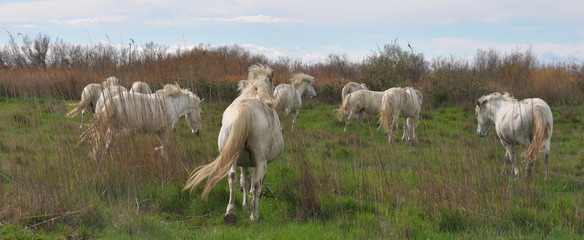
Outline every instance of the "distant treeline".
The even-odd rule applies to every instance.
[[[472,105],[475,99],[486,93],[496,91],[507,91],[518,98],[539,97],[553,104],[579,104],[584,102],[584,64],[571,62],[540,63],[530,50],[501,53],[493,49],[477,51],[473,59],[445,58],[426,59],[422,53],[417,53],[411,48],[403,48],[395,41],[380,46],[361,62],[351,62],[346,56],[331,53],[324,63],[307,63],[287,58],[272,59],[268,56],[252,53],[236,45],[220,47],[201,45],[195,47],[174,49],[151,42],[139,46],[132,42],[126,45],[116,45],[105,43],[86,45],[71,44],[42,34],[33,37],[19,34],[15,36],[8,32],[11,40],[0,49],[0,96],[7,97],[29,96],[77,99],[83,87],[90,83],[97,83],[110,76],[117,76],[126,87],[135,81],[147,82],[156,89],[167,83],[178,83],[211,101],[230,101],[237,95],[235,82],[246,78],[248,66],[257,63],[266,63],[276,70],[276,83],[286,82],[293,72],[302,72],[315,76],[317,83],[318,99],[323,102],[334,104],[340,103],[340,90],[347,81],[364,82],[373,90],[383,90],[396,86],[413,86],[423,90],[425,107],[435,107],[445,105]]]

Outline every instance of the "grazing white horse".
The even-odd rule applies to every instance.
[[[307,90],[310,97],[316,97],[316,92],[314,86],[315,82],[314,77],[303,73],[298,73],[293,75],[289,82],[292,84],[281,84],[276,87],[274,91],[274,96],[276,104],[275,107],[276,111],[279,112],[283,111],[283,116],[290,116],[292,124],[291,130],[293,130],[295,126],[296,120],[300,110],[302,102],[301,98],[303,93]]]
[[[343,102],[340,108],[336,110],[338,117],[342,119],[346,117],[346,121],[344,131],[346,131],[348,127],[354,118],[359,119],[359,123],[362,127],[361,118],[363,113],[369,113],[367,114],[377,115],[381,110],[381,102],[384,92],[377,91],[363,90],[357,90],[357,91],[350,93],[345,97]]]
[[[71,104],[68,105],[75,107],[67,113],[67,117],[73,117],[81,112],[82,116],[81,123],[79,129],[82,128],[86,110],[88,110],[94,113],[97,111],[97,104],[102,94],[103,89],[114,86],[119,86],[119,80],[115,77],[109,77],[101,84],[88,84],[82,91],[81,98],[80,102]]]
[[[526,168],[528,177],[531,173],[533,165],[539,154],[544,150],[544,160],[546,171],[545,179],[549,178],[549,160],[550,144],[553,128],[553,117],[550,109],[546,102],[538,98],[530,98],[519,101],[508,94],[495,92],[491,94],[483,96],[476,101],[475,113],[478,121],[477,133],[481,137],[485,137],[491,125],[495,125],[495,130],[498,137],[506,150],[505,157],[505,169],[507,169],[507,164],[512,162],[515,177],[519,177],[519,171],[517,167],[515,153],[515,145],[520,145],[527,149],[522,155],[527,158],[527,164]]]
[[[348,82],[342,89],[342,101],[344,101],[345,97],[349,94],[358,90],[369,90],[365,83],[361,83],[361,84],[354,82]]]
[[[132,84],[130,91],[133,92],[147,94],[152,94],[152,91],[150,87],[147,83],[139,81],[137,81]]]
[[[239,84],[241,93],[223,113],[222,124],[218,139],[220,154],[212,163],[198,167],[192,174],[186,184],[185,189],[193,189],[206,179],[207,181],[202,196],[206,199],[212,188],[224,177],[228,176],[230,192],[229,201],[224,219],[227,224],[234,224],[238,221],[235,212],[235,193],[237,189],[236,176],[236,167],[241,166],[241,174],[240,183],[243,190],[243,208],[246,209],[248,205],[248,194],[253,195],[253,209],[249,219],[256,222],[259,218],[259,202],[262,189],[263,180],[266,174],[267,164],[276,159],[283,152],[284,142],[277,113],[272,106],[273,101],[272,92],[274,88],[272,81],[273,71],[267,66],[257,64],[250,67],[249,71],[248,80],[243,80]],[[253,183],[250,187],[247,167],[254,167]]]
[[[202,115],[201,104],[203,100],[187,89],[182,89],[177,85],[164,85],[163,94],[145,94],[130,92],[122,92],[108,100],[100,112],[96,113],[95,120],[91,127],[83,133],[82,139],[92,138],[94,145],[92,152],[92,156],[96,158],[103,149],[107,149],[111,140],[117,138],[141,132],[157,134],[161,142],[161,146],[155,149],[163,154],[164,147],[168,145],[172,131],[176,123],[181,116],[186,115],[188,124],[194,134],[198,134],[201,128],[201,119]]]
[[[417,130],[423,97],[422,93],[418,90],[409,87],[403,88],[395,87],[397,88],[390,88],[384,92],[382,100],[382,108],[380,112],[380,123],[384,130],[388,136],[388,141],[390,144],[393,137],[393,132],[398,130],[398,121],[400,116],[405,118],[404,125],[404,133],[401,140],[411,140],[418,141],[417,136]]]
[[[95,106],[95,113],[97,113],[101,112],[107,101],[111,100],[114,97],[123,92],[127,92],[126,88],[122,86],[110,86],[103,89],[100,96],[100,97]]]

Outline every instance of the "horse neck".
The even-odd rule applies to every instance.
[[[298,96],[302,96],[302,95],[308,86],[309,83],[305,81],[302,81],[296,88],[296,89]]]
[[[496,122],[497,115],[503,107],[509,104],[513,104],[513,102],[508,101],[504,99],[496,99],[498,100],[490,101],[489,104],[487,111],[487,115],[490,120],[494,122]]]
[[[167,97],[170,101],[172,104],[172,106],[167,106],[167,108],[169,107],[177,114],[177,118],[184,115],[190,111],[193,108],[194,104],[193,100],[188,97],[190,96],[183,95],[179,95],[181,96],[171,97]]]

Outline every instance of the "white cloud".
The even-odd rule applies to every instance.
[[[240,16],[233,18],[201,18],[198,20],[202,21],[229,22],[252,23],[270,23],[285,22],[286,20],[285,18],[275,17],[270,16],[266,15],[256,15],[254,16]]]
[[[102,24],[123,23],[126,19],[126,17],[122,16],[101,16],[99,17],[92,17],[78,18],[66,20],[53,20],[52,22],[58,25],[64,25],[72,27],[81,27],[92,26]]]

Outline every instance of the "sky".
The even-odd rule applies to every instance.
[[[410,43],[414,52],[424,54],[426,59],[441,58],[473,58],[477,50],[495,50],[503,54],[519,51],[524,52],[530,50],[540,61],[549,62],[566,61],[584,63],[584,0],[480,0],[359,0],[355,1],[333,0],[204,0],[0,0],[0,44],[10,42],[9,32],[18,39],[19,33],[33,37],[41,34],[73,44],[92,44],[103,42],[118,45],[154,43],[168,47],[190,47],[200,45],[223,46],[236,44],[254,53],[261,53],[272,59],[286,58],[308,62],[324,62],[329,54],[345,56],[352,61],[361,61],[384,45],[395,41],[404,48]]]

